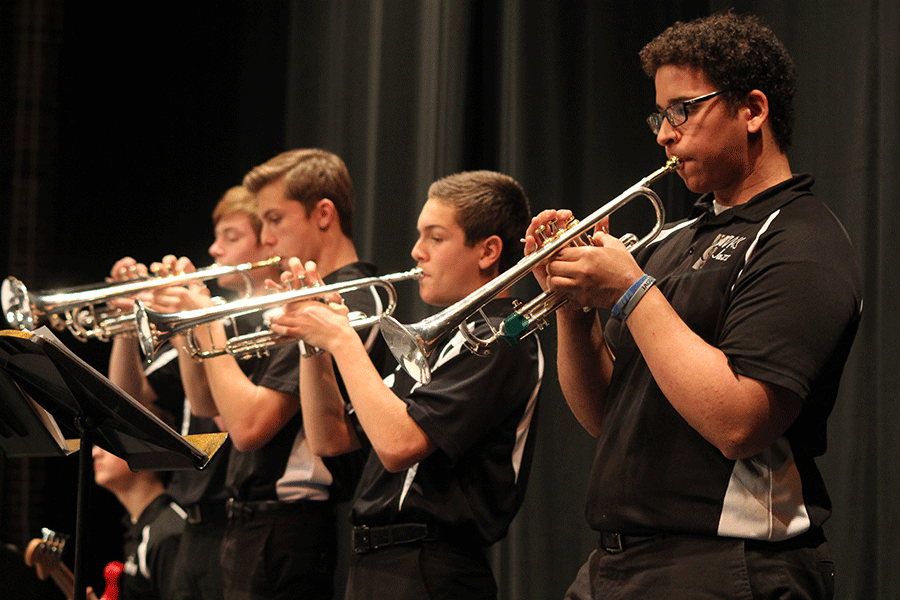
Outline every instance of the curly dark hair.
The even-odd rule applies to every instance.
[[[733,109],[755,88],[766,95],[769,105],[769,120],[776,142],[783,151],[790,146],[793,127],[793,98],[796,88],[796,69],[788,52],[772,31],[755,16],[734,14],[730,11],[686,22],[676,22],[639,51],[643,70],[652,79],[659,68],[668,65],[697,68],[705,74],[711,84],[727,92],[722,95]]]

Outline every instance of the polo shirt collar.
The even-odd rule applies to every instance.
[[[705,194],[698,199],[692,210],[692,218],[702,217],[699,222],[718,225],[725,224],[735,219],[739,219],[749,222],[759,222],[768,217],[771,213],[801,196],[812,194],[811,190],[814,180],[811,174],[796,174],[790,178],[763,191],[752,198],[747,202],[716,215],[713,206],[713,193]]]

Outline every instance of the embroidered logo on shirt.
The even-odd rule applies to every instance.
[[[692,267],[693,270],[698,270],[704,267],[709,260],[722,261],[728,261],[740,244],[748,238],[734,235],[718,234],[714,241],[702,254]]]

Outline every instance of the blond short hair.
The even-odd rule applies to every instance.
[[[243,186],[234,186],[226,191],[216,205],[212,213],[212,219],[214,227],[225,217],[235,214],[241,214],[247,216],[256,237],[257,243],[259,243],[262,229],[262,222],[257,213],[257,205],[256,200],[252,193]]]

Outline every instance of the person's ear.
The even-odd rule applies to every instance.
[[[333,202],[327,198],[322,198],[315,206],[311,215],[311,218],[320,231],[327,231],[337,218],[337,211]]]
[[[496,265],[499,271],[499,261],[503,247],[503,243],[500,237],[496,235],[492,235],[478,243],[481,247],[481,255],[479,259],[479,267],[483,272],[492,269]]]
[[[765,94],[759,90],[752,90],[747,96],[740,110],[744,112],[746,118],[748,133],[755,134],[761,129],[763,124],[767,121],[769,113],[768,100]]]

